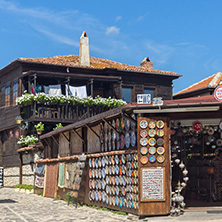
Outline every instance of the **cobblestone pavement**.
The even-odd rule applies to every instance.
[[[181,222],[206,221],[222,221],[222,208],[218,208],[218,210],[212,213],[206,211],[198,212],[186,212],[179,217],[172,217],[168,216],[162,217],[152,217],[140,218],[134,215],[118,215],[111,212],[104,211],[91,208],[84,206],[80,206],[76,209],[73,205],[68,206],[67,203],[61,200],[54,201],[53,199],[40,196],[33,194],[28,194],[16,192],[11,188],[0,188],[0,221],[21,222],[54,222],[58,221],[63,222],[74,222],[78,221],[95,222],[106,222],[133,221],[162,222],[162,221],[166,222],[183,221]]]

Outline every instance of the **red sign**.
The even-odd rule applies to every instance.
[[[215,99],[216,99],[221,102],[222,102],[222,86],[218,86],[214,91],[214,95]]]
[[[16,138],[19,138],[19,131],[16,131],[15,134]]]
[[[202,128],[202,123],[198,121],[193,122],[193,125],[192,126],[195,131],[200,131]]]

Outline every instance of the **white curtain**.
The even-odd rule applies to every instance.
[[[71,96],[70,95],[79,97],[80,98],[86,98],[87,96],[87,92],[85,84],[84,86],[75,87],[71,86],[69,86],[69,93],[68,90],[68,85],[66,85],[66,95],[69,96],[67,95]]]
[[[50,86],[45,86],[45,93],[51,95],[62,95],[61,86],[62,85],[48,85]]]

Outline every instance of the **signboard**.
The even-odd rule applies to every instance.
[[[137,103],[140,104],[150,104],[151,102],[151,94],[137,94]]]
[[[196,122],[193,122],[192,126],[193,130],[198,131],[200,131],[202,128],[202,123],[198,121],[194,121]]]
[[[221,102],[222,102],[222,86],[218,86],[214,91],[214,95],[215,99],[216,99]]]
[[[3,167],[0,167],[0,188],[3,187],[3,174],[4,176],[3,171]]]
[[[142,168],[142,172],[141,191],[141,201],[164,201],[164,168],[158,167],[154,168]]]

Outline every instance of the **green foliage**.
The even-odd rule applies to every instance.
[[[44,124],[41,122],[40,122],[36,125],[34,125],[34,126],[37,132],[38,131],[44,131]]]
[[[60,195],[56,195],[58,196],[53,199],[55,200],[62,200],[62,197]]]
[[[55,125],[57,126],[54,128],[52,129],[55,130],[56,130],[64,127],[63,126],[61,123],[59,123]]]
[[[21,184],[17,184],[16,186],[15,184],[15,188],[23,189],[31,191],[33,188],[34,190],[34,186],[32,185]]]
[[[33,135],[29,135],[25,136],[22,135],[19,139],[17,143],[18,144],[22,146],[23,147],[25,147],[29,145],[32,145],[38,142],[38,138],[37,137]]]

